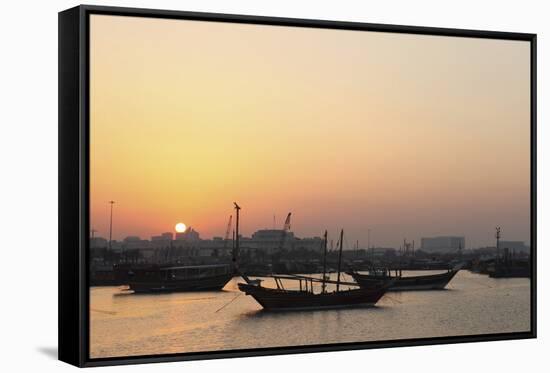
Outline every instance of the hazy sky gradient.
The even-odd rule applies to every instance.
[[[115,199],[114,239],[136,234],[144,238],[173,229],[179,220],[194,227],[205,238],[223,235],[234,200],[242,205],[242,233],[248,235],[259,228],[272,227],[275,213],[278,228],[289,210],[293,213],[292,229],[299,237],[320,235],[326,227],[332,236],[343,226],[348,241],[366,245],[368,227],[372,230],[371,242],[379,246],[398,247],[404,236],[411,240],[434,235],[465,235],[467,247],[494,244],[494,226],[501,225],[505,240],[529,240],[529,195],[530,58],[528,42],[300,28],[93,15],[91,21],[91,223],[100,236],[108,237],[108,200]]]

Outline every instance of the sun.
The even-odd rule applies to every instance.
[[[185,232],[186,228],[186,226],[185,224],[180,222],[175,225],[175,228],[176,232],[181,233]]]

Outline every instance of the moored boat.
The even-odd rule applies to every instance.
[[[370,287],[361,287],[356,283],[344,282],[340,280],[341,261],[343,242],[343,229],[340,236],[340,248],[337,281],[327,279],[326,270],[327,231],[324,235],[324,259],[323,274],[321,279],[307,276],[285,275],[275,275],[271,276],[275,281],[277,288],[269,288],[262,286],[261,281],[252,281],[244,277],[246,283],[239,283],[237,287],[247,295],[251,296],[266,310],[278,311],[323,309],[366,306],[374,306],[385,293],[394,280],[382,281]],[[299,282],[299,290],[285,288],[282,280],[294,280]],[[327,291],[326,284],[335,284],[337,288],[333,291]],[[321,291],[315,294],[314,283],[321,283]],[[339,286],[348,286],[348,290],[341,290]]]
[[[171,266],[164,267],[160,266],[153,266],[130,270],[128,274],[128,283],[129,289],[137,293],[177,292],[198,291],[206,291],[221,290],[231,279],[235,274],[232,265],[222,264],[220,265]]]
[[[258,284],[239,283],[238,288],[247,295],[252,296],[264,309],[274,311],[339,308],[356,307],[363,307],[374,306],[385,293],[390,285],[389,283],[371,288],[358,288],[328,292],[327,291],[316,293],[312,290],[308,289],[296,290],[290,290],[282,288],[268,288]],[[339,283],[345,285],[358,286],[354,283],[344,283]]]
[[[451,269],[446,272],[437,274],[414,276],[408,276],[404,277],[399,275],[393,275],[388,271],[374,271],[373,273],[363,274],[353,271],[348,272],[361,287],[370,288],[390,279],[394,280],[387,291],[403,291],[426,290],[440,290],[444,289],[457,273],[461,269],[462,265],[460,264]]]

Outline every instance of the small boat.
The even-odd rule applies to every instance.
[[[326,272],[327,234],[325,230],[324,241],[324,259],[323,274],[321,279],[307,276],[289,275],[275,275],[269,276],[275,280],[277,288],[269,288],[262,286],[260,281],[253,282],[244,276],[246,283],[238,283],[239,289],[247,295],[251,296],[266,310],[276,311],[326,309],[349,307],[374,306],[385,293],[394,280],[390,279],[381,282],[369,287],[360,287],[357,283],[340,281],[340,274],[343,239],[343,229],[340,238],[340,250],[338,268],[338,276],[336,281],[327,279]],[[289,280],[295,280],[299,282],[299,290],[285,289],[282,279]],[[321,292],[314,293],[314,283],[321,283]],[[326,284],[336,284],[336,291],[327,291]],[[354,288],[341,291],[340,286],[349,286]]]
[[[460,264],[444,273],[429,275],[413,276],[403,277],[400,275],[391,275],[390,271],[375,270],[367,274],[361,274],[355,271],[346,272],[362,287],[370,288],[390,279],[395,279],[387,291],[403,291],[426,290],[443,290],[463,266]]]
[[[221,290],[232,278],[235,274],[233,266],[226,264],[219,265],[172,266],[163,267],[161,266],[153,266],[131,269],[128,274],[128,288],[136,293],[182,292],[195,291],[206,291]]]
[[[239,289],[247,295],[251,296],[266,310],[278,311],[293,310],[332,309],[336,308],[363,307],[374,306],[378,301],[386,292],[390,284],[390,282],[370,288],[357,288],[346,290],[338,290],[330,292],[326,291],[315,293],[312,288],[297,290],[288,290],[281,286],[277,288],[268,288],[263,286],[259,283],[254,284],[242,283],[238,284]],[[340,285],[348,285],[358,287],[356,283],[339,282]],[[281,278],[292,279],[292,277],[273,276],[280,283]],[[314,281],[317,279],[305,277],[301,279],[305,281]],[[325,280],[325,283],[336,283],[336,281],[331,281]]]

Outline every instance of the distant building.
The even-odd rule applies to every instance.
[[[347,258],[358,259],[368,259],[388,257],[392,257],[396,256],[396,248],[372,247],[367,249],[353,249],[343,250],[343,256]]]
[[[122,255],[129,255],[136,251],[140,254],[138,260],[144,260],[152,262],[160,262],[165,261],[169,258],[187,260],[191,257],[201,260],[206,257],[221,258],[231,257],[234,244],[233,237],[226,239],[216,236],[211,239],[201,239],[199,232],[190,227],[184,232],[179,232],[175,234],[168,232],[151,236],[149,240],[144,240],[137,236],[129,236],[120,241],[113,240],[111,244],[113,251]],[[254,257],[265,257],[274,253],[278,250],[282,242],[283,248],[289,251],[294,250],[309,250],[321,252],[323,247],[323,238],[316,237],[297,238],[293,232],[285,232],[283,241],[283,230],[271,229],[265,229],[254,232],[251,237],[240,236],[240,244],[241,254],[247,253]],[[96,249],[108,248],[108,242],[105,238],[96,237],[90,240],[90,246]]]
[[[372,248],[368,250],[368,254],[377,257],[383,257],[396,256],[396,249],[394,248],[372,247],[374,248]]]
[[[522,241],[500,241],[499,246],[502,249],[509,249],[510,251],[521,252],[528,252],[530,251],[530,247],[525,245],[526,244]]]
[[[127,236],[123,241],[124,243],[135,242],[141,241],[140,237],[138,236]]]
[[[323,240],[319,237],[305,238],[299,238],[295,237],[294,233],[289,231],[285,233],[283,230],[273,229],[264,229],[254,232],[250,238],[246,237],[241,238],[240,243],[242,248],[261,251],[265,254],[271,254],[278,250],[280,245],[287,250],[301,249],[312,250],[321,250]]]
[[[151,237],[151,241],[169,241],[173,240],[173,233],[169,232],[165,232],[167,233],[162,233],[161,235],[153,236]]]
[[[324,247],[324,242],[323,238],[319,237],[313,237],[309,238],[295,238],[293,247],[296,249],[317,250],[321,252],[323,252],[322,251]]]
[[[200,236],[198,232],[191,227],[190,227],[183,232],[180,232],[176,233],[176,237],[175,238],[176,240],[193,241],[198,241],[200,240]]]
[[[171,232],[167,232],[165,233],[160,234],[162,235],[152,236],[151,238],[150,247],[153,248],[163,248],[170,247],[172,243],[173,238],[173,234]]]
[[[123,239],[122,245],[123,249],[127,250],[128,249],[144,249],[149,248],[150,244],[150,241],[146,240],[142,240],[140,237],[136,236],[129,236]]]
[[[94,249],[95,248],[107,248],[108,246],[108,240],[102,237],[93,237],[95,238],[90,238],[90,248]]]
[[[251,239],[257,241],[263,241],[267,242],[271,241],[279,243],[283,235],[284,231],[276,229],[262,229],[264,230],[259,230],[252,234]],[[287,232],[285,235],[285,241],[287,240],[291,241],[294,240],[294,236],[293,232]]]
[[[425,237],[421,238],[421,250],[430,253],[453,253],[460,249],[465,249],[465,237],[461,236],[439,236],[437,237]]]

